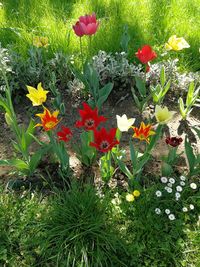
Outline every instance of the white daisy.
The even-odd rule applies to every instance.
[[[156,208],[155,211],[155,213],[159,215],[160,213],[161,215],[161,210],[158,208]]]
[[[181,181],[180,184],[181,186],[185,186],[185,182],[183,181]]]
[[[192,183],[191,182],[190,187],[195,190],[196,188],[197,190],[197,186],[196,183]]]
[[[176,183],[175,182],[175,179],[173,178],[169,178],[169,182],[172,184]]]
[[[175,220],[175,218],[174,214],[169,214],[168,218],[171,220]]]
[[[180,175],[180,180],[185,181],[186,179],[186,177],[182,175],[181,177]]]
[[[194,205],[192,204],[189,205],[190,210],[194,210]]]
[[[177,192],[181,192],[182,191],[182,187],[181,186],[177,186],[176,189]]]
[[[161,197],[162,196],[162,192],[158,190],[159,191],[155,191],[157,192],[155,193],[157,197]]]
[[[163,183],[167,183],[168,181],[169,180],[165,177],[161,177],[161,182]]]
[[[171,211],[169,209],[165,209],[165,213],[168,215],[169,215]]]
[[[168,188],[167,191],[168,193],[172,193],[173,189],[172,191],[172,188]]]
[[[175,193],[176,198],[180,198],[181,196],[182,195],[178,192]]]
[[[188,212],[188,208],[187,207],[183,207],[182,210],[184,212]]]

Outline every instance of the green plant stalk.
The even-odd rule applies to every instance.
[[[88,57],[90,58],[92,55],[92,37],[90,34],[89,39],[88,52]]]

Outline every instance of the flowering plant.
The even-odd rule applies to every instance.
[[[176,35],[174,35],[170,37],[168,41],[165,45],[165,49],[168,50],[180,51],[181,50],[185,48],[189,48],[190,46],[183,37],[181,37],[177,38]]]
[[[138,88],[139,97],[136,90],[136,89],[132,88],[131,89],[134,100],[136,105],[140,112],[143,112],[152,96],[152,95],[147,93],[148,91],[146,87],[146,83],[139,77],[135,76],[136,85],[137,90]]]
[[[148,45],[144,45],[141,50],[139,47],[138,52],[135,53],[136,57],[145,65],[146,71],[147,73],[150,69],[150,65],[149,62],[153,60],[157,57],[157,55],[153,49]]]
[[[5,77],[6,85],[5,98],[2,96],[0,96],[0,106],[4,107],[5,113],[5,119],[8,125],[12,130],[15,136],[15,141],[12,142],[14,148],[17,152],[21,154],[21,158],[12,159],[4,160],[0,160],[0,165],[4,165],[11,166],[15,167],[20,173],[27,175],[32,175],[37,167],[41,159],[42,155],[50,149],[45,144],[33,154],[30,153],[30,146],[34,140],[34,123],[32,119],[31,119],[27,128],[22,127],[18,125],[17,118],[13,106],[11,96],[11,92],[6,76]],[[40,104],[44,102],[40,97],[45,97],[46,91],[43,95],[42,89],[38,94],[37,89],[35,93],[36,98],[33,97],[33,95],[30,96],[34,104]]]
[[[195,90],[195,86],[194,82],[191,82],[189,87],[185,104],[184,103],[182,97],[180,97],[178,101],[179,105],[180,112],[183,120],[186,120],[187,116],[189,115],[192,110],[194,105],[199,106],[196,102],[197,101],[199,97],[200,87]]]
[[[163,65],[160,72],[160,83],[158,83],[155,87],[151,86],[150,87],[151,93],[154,103],[159,104],[161,104],[166,94],[170,88],[171,82],[169,79],[168,81],[166,80],[165,69]]]
[[[138,181],[142,173],[145,164],[147,163],[151,156],[150,152],[152,150],[160,136],[161,129],[162,128],[158,126],[155,133],[153,130],[151,125],[146,125],[142,122],[139,128],[138,127],[130,126],[134,131],[134,133],[133,138],[137,138],[141,141],[146,141],[147,145],[146,149],[144,153],[141,153],[135,149],[135,148],[132,141],[129,142],[130,156],[132,167],[131,171],[125,163],[123,158],[119,157],[114,153],[113,152],[113,156],[118,165],[120,169],[129,179],[129,184],[131,188],[134,188],[135,183],[138,183]]]
[[[183,153],[184,152],[177,154],[177,152],[178,146],[182,143],[183,139],[181,137],[177,137],[176,136],[172,137],[167,137],[165,140],[165,141],[168,146],[168,150],[169,148],[168,154],[166,157],[162,157],[163,163],[162,161],[162,166],[161,168],[163,177],[164,176],[168,176],[172,174],[173,173],[173,169],[172,166],[174,166],[177,160]]]
[[[93,132],[99,125],[101,123],[107,120],[104,116],[99,116],[98,114],[98,110],[97,108],[93,109],[86,103],[84,101],[83,105],[83,109],[79,109],[79,113],[82,120],[78,120],[75,125],[78,128],[83,128],[84,132],[80,135],[81,142],[79,144],[75,144],[74,147],[78,157],[82,163],[88,166],[90,166],[95,159],[96,157],[96,150],[92,147],[90,145],[94,138],[94,134]]]
[[[106,182],[108,182],[113,175],[114,173],[114,169],[112,165],[111,164],[111,151],[113,147],[119,144],[119,141],[115,139],[117,128],[113,128],[108,131],[104,128],[101,128],[100,132],[94,129],[94,141],[90,143],[90,146],[94,147],[101,152],[105,153],[105,155],[100,158],[100,167],[102,179]]]
[[[82,81],[85,86],[85,88],[89,94],[91,94],[92,97],[93,98],[88,100],[89,105],[93,107],[97,107],[100,111],[103,104],[107,99],[113,88],[113,83],[107,83],[104,87],[100,88],[100,83],[99,76],[97,71],[91,64],[87,63],[84,65],[83,74],[80,72],[79,72],[74,69],[74,71],[77,77]]]

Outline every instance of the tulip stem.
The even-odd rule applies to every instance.
[[[80,38],[80,46],[81,58],[82,66],[82,70],[84,67],[84,63],[83,54],[82,41],[81,36]]]
[[[91,51],[92,49],[92,37],[90,34],[89,39],[89,44],[88,48],[89,52],[88,50],[88,56],[91,57],[92,55]]]

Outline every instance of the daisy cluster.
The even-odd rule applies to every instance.
[[[158,190],[154,193],[157,198],[161,198],[169,194],[172,198],[173,199],[177,202],[181,199],[181,196],[187,183],[186,178],[184,175],[181,175],[178,180],[172,177],[161,177],[161,179],[160,179],[163,186],[163,188],[162,190]],[[168,208],[166,209],[161,210],[160,208],[156,208],[155,211],[156,215],[157,213],[158,215],[162,213],[166,214],[170,221],[171,220],[175,220],[176,218],[173,212],[169,209]],[[190,210],[194,210],[194,206],[193,204],[189,204],[188,208],[184,206],[182,209],[183,212],[187,212]],[[193,182],[189,184],[189,185],[191,189],[196,190],[197,188],[197,184]]]

